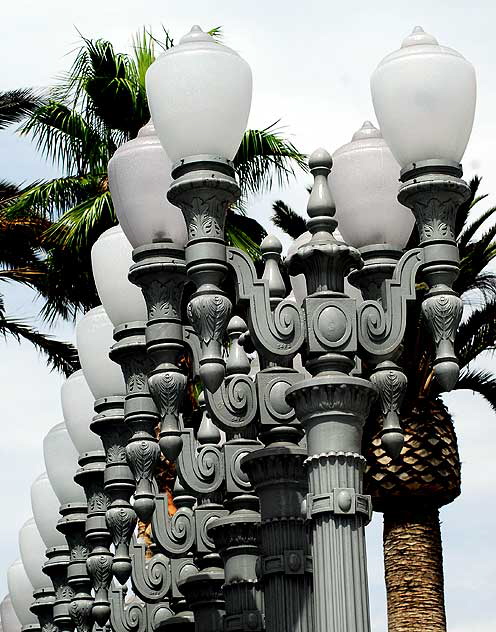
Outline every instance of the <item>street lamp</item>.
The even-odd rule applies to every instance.
[[[67,569],[67,583],[72,592],[69,607],[69,613],[79,632],[89,632],[91,628],[91,611],[93,604],[93,599],[91,595],[91,582],[86,567],[88,555],[88,547],[85,536],[85,528],[88,508],[83,488],[75,482],[75,476],[78,471],[78,459],[79,455],[71,439],[64,421],[50,429],[43,441],[43,452],[47,474],[51,485],[61,504],[60,511],[61,517],[57,524],[57,529],[64,533],[69,551],[69,561]]]
[[[2,632],[21,632],[21,624],[15,611],[12,602],[10,595],[9,594],[5,596],[0,605],[0,617]]]
[[[20,559],[14,562],[7,570],[7,581],[9,589],[9,596],[2,604],[2,624],[5,630],[4,613],[7,626],[9,621],[13,624],[15,623],[14,614],[22,627],[23,631],[32,630],[39,630],[39,626],[37,617],[30,609],[33,602],[33,596],[34,588]]]
[[[54,592],[54,598],[51,622],[56,625],[60,632],[66,631],[71,632],[74,628],[69,612],[69,607],[74,594],[67,582],[67,570],[69,562],[69,552],[64,535],[56,528],[60,515],[60,503],[51,485],[45,471],[31,484],[31,504],[35,523],[46,547],[46,554],[47,560],[44,564],[43,571],[51,580]]]

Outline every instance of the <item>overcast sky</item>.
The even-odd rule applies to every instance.
[[[426,1],[380,0],[374,3],[364,2],[254,0],[250,2],[190,0],[169,1],[87,0],[83,3],[49,0],[42,2],[20,0],[3,4],[0,44],[0,90],[49,85],[59,73],[69,68],[72,52],[79,44],[77,29],[85,36],[111,39],[117,50],[128,51],[132,34],[146,24],[158,35],[162,23],[177,39],[196,22],[206,28],[222,25],[226,43],[240,52],[251,65],[255,82],[250,127],[263,127],[280,118],[297,147],[307,153],[321,145],[332,151],[348,141],[365,119],[374,119],[369,90],[369,76],[383,56],[398,48],[403,38],[418,24],[438,38],[439,42],[457,49],[475,65],[478,77],[478,103],[473,134],[463,162],[467,179],[475,173],[483,176],[483,192],[496,192],[496,160],[492,150],[495,137],[496,87],[494,26],[496,22],[496,4],[492,1]],[[446,398],[455,419],[463,465],[463,495],[442,512],[448,621],[450,632],[493,632],[496,628],[494,601],[496,557],[494,547],[495,417],[487,404],[471,393],[455,393]],[[30,514],[29,485],[44,468],[41,440],[51,426],[62,420],[59,393],[62,378],[47,371],[43,360],[29,345],[0,341],[0,397],[4,433],[0,448],[0,484],[4,519],[0,523],[0,568],[5,568],[18,556],[17,531]],[[18,139],[11,130],[0,133],[0,178],[18,183],[56,175],[56,169],[39,158],[27,139]],[[373,631],[386,632],[386,623],[381,541],[381,516],[376,516],[368,531],[369,570]],[[249,212],[270,229],[269,217],[273,200],[282,196],[304,214],[307,178],[301,175],[284,192],[275,191],[251,201]],[[30,291],[3,285],[8,314],[33,319],[39,307]],[[55,333],[63,339],[74,339],[73,325],[58,323]],[[6,591],[5,573],[0,573],[0,599]],[[496,202],[493,194],[483,205]]]

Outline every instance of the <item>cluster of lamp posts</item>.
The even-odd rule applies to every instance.
[[[421,307],[435,347],[434,372],[442,390],[451,390],[459,374],[452,344],[463,307],[452,286],[460,267],[454,231],[456,210],[470,193],[459,165],[473,125],[476,87],[474,68],[463,57],[417,27],[399,49],[381,61],[371,80],[373,102],[381,132],[367,121],[332,157],[318,149],[308,161],[314,182],[308,205],[308,232],[297,239],[284,259],[294,287],[288,297],[281,271],[281,243],[268,236],[261,247],[265,268],[261,279],[248,255],[224,243],[224,217],[240,195],[232,163],[247,122],[251,97],[251,70],[240,56],[196,27],[152,64],[145,79],[153,122],[116,151],[109,165],[110,189],[120,225],[103,233],[92,249],[93,273],[102,305],[91,310],[77,324],[77,343],[81,367],[61,387],[64,422],[53,427],[43,441],[46,470],[31,486],[33,518],[20,529],[20,559],[7,570],[10,594],[1,605],[3,632],[38,630],[67,632],[109,626],[116,632],[140,632],[163,629],[234,630],[368,632],[369,624],[364,527],[371,518],[371,499],[362,492],[361,431],[375,399],[384,417],[382,440],[392,459],[399,455],[403,440],[398,416],[407,381],[399,362],[408,301],[415,300],[415,283],[420,277],[429,287]],[[174,511],[154,478],[162,457],[175,463]],[[198,416],[183,404],[191,384],[202,385]],[[137,519],[151,526],[151,549],[136,537]],[[420,238],[420,247],[403,251],[416,220]]]

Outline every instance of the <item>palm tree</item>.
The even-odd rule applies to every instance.
[[[39,282],[43,275],[43,264],[39,257],[37,243],[42,232],[48,225],[37,218],[24,218],[8,221],[0,214],[0,281],[17,281],[33,287]],[[78,368],[77,355],[72,345],[54,339],[40,332],[23,321],[6,316],[3,296],[0,293],[0,333],[4,338],[11,337],[18,341],[27,340],[45,356],[49,366],[68,375]],[[13,123],[20,121],[25,116],[33,112],[40,106],[41,98],[31,90],[24,89],[0,93],[0,129],[4,129]],[[20,192],[17,186],[2,179],[0,183],[0,209],[9,204]]]
[[[461,492],[461,465],[452,415],[445,405],[433,377],[433,350],[421,326],[421,301],[426,288],[419,283],[416,301],[410,306],[404,343],[405,352],[399,362],[408,375],[408,391],[402,409],[401,420],[405,435],[405,443],[399,458],[392,461],[382,448],[380,438],[381,421],[379,411],[372,414],[365,427],[363,449],[368,465],[365,477],[365,491],[373,496],[374,510],[384,512],[383,539],[389,632],[445,632],[446,625],[439,509],[454,500]],[[476,196],[481,179],[475,176],[470,183],[471,197],[458,211],[456,231],[461,260],[461,271],[455,285],[469,314],[461,323],[457,334],[456,349],[461,369],[457,390],[467,389],[480,393],[496,411],[496,373],[478,368],[474,363],[483,351],[496,349],[496,275],[485,269],[496,256],[496,207],[490,208],[473,220],[470,210],[487,195]],[[281,202],[275,202],[273,222],[283,228],[295,225],[294,212]],[[418,238],[415,230],[408,247],[417,246]]]
[[[63,176],[47,181],[37,182],[23,189],[4,210],[6,219],[35,218],[51,222],[38,243],[45,253],[47,275],[38,289],[46,301],[43,314],[48,320],[56,316],[74,317],[77,312],[94,306],[97,301],[89,259],[91,246],[102,232],[117,222],[108,188],[107,167],[108,161],[119,145],[135,137],[140,129],[150,118],[144,82],[145,72],[155,58],[157,50],[170,48],[175,43],[166,31],[161,42],[144,30],[133,39],[133,54],[117,53],[110,42],[102,39],[92,40],[84,38],[71,69],[49,93],[43,103],[30,114],[21,129],[21,133],[32,137],[43,156],[57,164],[63,172]],[[266,190],[275,178],[281,184],[294,174],[294,167],[305,168],[305,158],[274,124],[260,130],[247,130],[234,161],[240,178],[242,197],[236,212],[228,213],[227,234],[230,244],[246,249],[254,258],[258,256],[258,245],[265,235],[264,230],[256,221],[243,215],[248,195]],[[212,35],[219,37],[220,29],[212,29]]]

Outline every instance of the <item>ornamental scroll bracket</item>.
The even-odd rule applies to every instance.
[[[418,271],[423,262],[422,252],[419,247],[408,251],[403,255],[396,266],[392,278],[385,281],[384,296],[383,304],[372,300],[364,301],[358,308],[358,337],[359,343],[365,353],[378,361],[384,361],[394,356],[402,342],[406,326],[406,314],[407,302],[415,300],[415,280]]]
[[[152,529],[154,540],[161,549],[166,552],[168,557],[173,558],[178,558],[183,556],[191,551],[194,545],[195,539],[195,520],[192,506],[194,502],[194,497],[191,503],[185,503],[182,507],[180,502],[176,502],[177,510],[174,515],[170,515],[168,509],[168,499],[166,495],[159,493],[156,497],[156,510],[152,519]]]
[[[208,495],[218,490],[223,483],[225,474],[224,461],[222,451],[217,445],[209,444],[197,447],[197,443],[195,438],[193,429],[182,427],[180,431],[183,444],[183,448],[178,458],[178,473],[181,480],[186,488],[192,490],[193,494]]]
[[[305,336],[304,315],[302,311],[293,301],[283,300],[272,310],[268,279],[259,279],[252,261],[247,254],[236,248],[227,248],[227,261],[235,276],[235,284],[237,296],[237,302],[246,309],[250,332],[253,343],[258,352],[269,360],[278,363],[297,354],[304,341]]]
[[[133,590],[141,599],[148,603],[156,603],[164,600],[171,589],[172,581],[172,577],[170,565],[170,561],[163,553],[155,553],[148,561],[145,554],[146,545],[138,542],[133,535],[130,547],[130,553],[133,560],[133,568],[131,577]]]
[[[147,632],[147,612],[145,604],[137,599],[127,603],[125,599],[127,592],[127,586],[119,587],[113,584],[110,591],[111,615],[110,621],[113,632]]]

